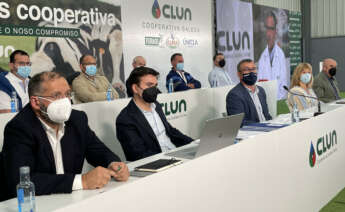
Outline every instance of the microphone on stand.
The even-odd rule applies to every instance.
[[[304,95],[291,92],[289,88],[288,87],[284,85],[283,88],[289,93],[293,95],[304,97],[314,99],[318,101],[318,111],[314,113],[314,117],[315,116],[322,114],[324,112],[321,112],[321,101],[316,97],[308,96]]]

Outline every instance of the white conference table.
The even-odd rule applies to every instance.
[[[70,194],[54,194],[50,195],[36,196],[36,211],[53,211],[61,208],[61,207],[69,205],[89,198],[98,195],[125,185],[142,178],[143,177],[138,177],[130,176],[127,182],[118,182],[113,179],[104,187],[100,189],[92,190],[82,190],[74,191]],[[134,162],[126,163],[130,171],[133,171],[135,167],[139,166],[158,159],[165,158],[170,159],[172,157],[164,155],[166,153],[160,153]],[[0,211],[9,212],[13,212],[18,211],[18,205],[17,200],[18,199],[14,198],[0,203]],[[193,142],[193,143],[184,146],[178,149],[188,148],[189,147],[195,146],[198,144]],[[185,163],[190,160],[186,159],[178,158]]]
[[[216,200],[212,199],[213,188],[213,177],[210,176],[210,182],[203,182],[205,181],[196,182],[200,176],[192,176],[194,170],[189,173],[189,171],[193,166],[200,167],[206,166],[210,168],[215,165],[215,171],[219,180],[219,192],[224,192],[224,194],[232,189],[227,189],[227,182],[233,186],[240,183],[228,182],[225,178],[234,175],[234,177],[239,180],[238,175],[236,178],[235,176],[238,170],[245,170],[245,173],[251,174],[249,168],[248,171],[244,165],[239,161],[231,166],[234,173],[222,172],[221,162],[219,165],[213,163],[218,160],[217,157],[221,160],[229,156],[231,152],[238,158],[252,160],[247,154],[249,150],[244,149],[247,148],[252,148],[250,145],[258,145],[254,149],[257,149],[261,146],[258,146],[259,141],[263,143],[271,137],[273,138],[281,131],[282,135],[284,134],[283,130],[288,131],[290,130],[284,128],[298,128],[297,124],[302,126],[303,122],[301,122],[272,132],[264,133],[258,133],[253,136],[248,134],[248,139],[245,139],[238,144],[234,145],[194,160],[183,160],[183,164],[161,172],[143,178],[131,176],[127,182],[117,182],[113,180],[107,185],[104,188],[96,190],[85,190],[75,191],[70,194],[56,194],[36,197],[36,211],[74,211],[78,209],[86,211],[92,211],[96,209],[102,211],[109,207],[109,205],[113,204],[115,209],[119,204],[119,208],[128,211],[137,211],[140,207],[135,204],[143,204],[142,209],[144,210],[150,208],[150,211],[175,211],[185,207],[185,210],[193,210],[194,207],[198,211],[208,211],[211,209],[204,206],[203,198],[198,190],[199,188],[194,186],[206,187],[201,190],[204,191],[209,191],[211,196],[208,204],[211,205]],[[261,157],[268,157],[266,161],[263,165],[258,162],[257,166],[259,170],[265,173],[264,179],[269,179],[271,174],[266,171],[273,169],[274,164],[267,164],[267,163],[271,162],[274,155],[270,158],[270,150],[266,148],[268,152]],[[192,186],[196,191],[189,189],[180,194],[178,190],[183,189],[178,187],[172,188],[168,185],[164,184],[164,182],[171,182],[173,185],[176,177],[176,181],[181,183],[181,173],[187,173],[185,187],[188,187],[188,184]],[[257,211],[282,211],[281,208],[286,209],[282,205],[267,208],[267,201],[259,198],[265,198],[257,196],[258,202],[256,207]],[[158,154],[151,157],[136,161],[128,164],[129,169],[133,170],[135,167],[160,158],[172,158],[163,154]],[[17,200],[14,198],[0,203],[0,211],[11,212],[17,211]],[[290,123],[290,114],[285,114],[277,117],[272,123]],[[323,106],[323,111],[328,111],[335,110],[343,106],[339,104],[332,103],[325,106]],[[162,198],[155,208],[149,205],[154,204],[154,200],[152,203],[145,203],[145,198],[153,198],[152,196]],[[249,211],[253,209],[252,206],[239,206],[233,207],[242,211]],[[139,203],[138,197],[136,193],[141,193],[144,192],[147,196],[142,196],[144,203]],[[247,190],[251,188],[257,190],[253,186],[245,187],[244,184],[243,193],[248,192],[248,196],[253,191]],[[228,205],[214,210],[221,211],[228,211],[227,207],[232,208]],[[236,200],[237,197],[241,201],[241,194],[238,192],[238,197],[234,196],[229,197],[229,200]],[[302,117],[310,117],[312,113],[309,111],[301,114]],[[262,177],[260,172],[252,172],[255,174],[258,181]],[[267,192],[277,196],[282,194],[275,194],[271,187]],[[184,202],[183,197],[184,195],[188,195],[189,199]],[[203,177],[213,174],[205,171]],[[143,190],[152,188],[152,193],[143,191]],[[178,205],[182,197],[182,203],[187,205],[184,206]],[[345,115],[345,107],[343,107],[340,112]],[[278,148],[278,147],[268,143],[268,147]],[[171,191],[176,192],[172,197],[169,197]],[[152,186],[153,181],[157,181],[158,185]],[[181,148],[186,148],[189,146],[197,145],[194,143]],[[171,204],[176,201],[176,206],[171,207]],[[305,121],[309,123],[314,122],[312,119]],[[263,184],[261,188],[266,188],[269,186]],[[158,195],[158,191],[162,191],[162,196]],[[165,198],[177,198],[170,201]],[[331,194],[335,195],[339,191],[335,191]],[[301,207],[314,207],[309,204],[309,205]],[[265,168],[265,164],[272,167]],[[129,202],[126,203],[120,202],[124,200]],[[200,168],[196,168],[197,172],[200,171]],[[288,212],[292,208],[286,208]],[[276,183],[272,181],[271,184],[273,185]],[[241,132],[243,136],[246,133]],[[237,163],[239,167],[235,167]],[[345,183],[341,186],[345,187]],[[249,197],[247,201],[251,201]],[[285,132],[289,135],[291,133]],[[275,177],[276,173],[272,175]],[[159,182],[162,178],[164,180]],[[191,194],[184,194],[189,192]],[[333,195],[328,198],[331,199]],[[133,199],[129,198],[127,197],[133,197]],[[285,145],[287,143],[283,141]],[[208,183],[210,187],[207,187]],[[181,198],[177,197],[181,195]],[[275,201],[273,198],[271,201]],[[325,200],[327,203],[329,200]],[[168,206],[170,202],[170,208]],[[305,211],[304,209],[299,211]],[[336,187],[338,190],[339,186]]]

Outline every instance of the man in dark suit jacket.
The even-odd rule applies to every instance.
[[[53,72],[42,72],[32,78],[29,84],[29,89],[30,103],[21,111],[6,125],[4,135],[3,155],[4,161],[5,176],[9,198],[16,196],[16,186],[19,182],[19,168],[23,166],[30,166],[31,181],[35,184],[35,190],[37,195],[41,195],[55,193],[69,193],[73,190],[86,189],[93,189],[102,187],[107,184],[112,175],[116,180],[123,181],[127,180],[129,175],[127,166],[121,162],[119,158],[106,147],[97,137],[93,131],[89,128],[86,114],[80,111],[72,110],[70,102],[71,91],[66,80],[57,73]],[[85,174],[81,174],[84,160],[85,159],[96,168]]]
[[[190,143],[193,139],[183,134],[178,130],[172,127],[168,122],[164,114],[161,105],[156,100],[159,91],[157,88],[157,76],[160,74],[151,68],[143,67],[139,67],[133,70],[126,83],[128,86],[128,95],[133,97],[127,106],[121,111],[116,120],[116,125],[117,137],[121,144],[127,160],[132,161],[140,159]]]
[[[243,120],[243,125],[247,124],[264,121],[272,119],[271,115],[269,114],[266,99],[266,95],[264,90],[262,87],[255,85],[257,78],[257,69],[253,61],[249,59],[245,59],[240,62],[237,67],[237,73],[240,80],[240,83],[230,90],[226,98],[226,107],[228,115],[232,115],[242,113],[246,114]]]

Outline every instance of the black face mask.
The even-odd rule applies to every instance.
[[[221,68],[223,68],[224,67],[226,63],[224,59],[223,59],[218,62],[218,63]]]
[[[147,88],[143,90],[142,97],[144,101],[148,103],[152,103],[156,101],[157,97],[158,94],[161,93],[159,89],[155,86],[152,87],[148,88]]]
[[[336,70],[337,72],[336,68],[333,68],[329,69],[329,73],[331,77],[332,75],[332,77],[336,75]]]
[[[255,84],[257,80],[257,74],[253,72],[251,72],[247,74],[243,74],[243,82],[248,85],[250,86]]]

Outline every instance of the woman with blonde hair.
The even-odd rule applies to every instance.
[[[291,83],[290,89],[290,93],[288,93],[287,103],[289,108],[291,112],[292,111],[295,103],[299,111],[304,110],[311,107],[317,106],[317,101],[318,100],[302,96],[304,96],[308,96],[312,97],[317,98],[317,97],[312,88],[313,81],[312,68],[310,64],[308,63],[300,63],[296,68],[293,73]],[[290,94],[292,93],[296,94],[303,95],[301,96]]]

